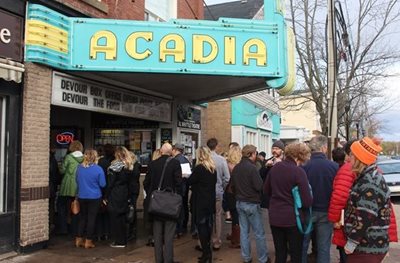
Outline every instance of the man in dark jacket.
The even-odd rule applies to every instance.
[[[177,228],[177,236],[179,237],[183,235],[183,234],[187,232],[187,227],[189,216],[189,206],[188,204],[189,188],[187,184],[187,177],[191,175],[189,174],[183,174],[182,183],[182,187],[181,191],[182,195],[182,208],[180,217],[178,221]],[[186,163],[190,165],[190,163],[188,159],[183,155],[184,149],[184,145],[180,143],[176,143],[173,147],[172,154],[175,159],[179,161],[181,165]]]
[[[338,170],[338,164],[327,159],[328,141],[326,137],[321,135],[319,135],[312,138],[309,144],[311,151],[311,158],[303,168],[306,173],[313,192],[313,219],[313,226],[317,251],[317,263],[330,263],[330,251],[333,226],[328,220],[328,209],[333,187],[334,178]],[[303,263],[307,256],[307,252],[310,238],[306,236],[305,241],[303,255]]]
[[[242,160],[234,168],[232,172],[232,189],[236,199],[237,200],[236,205],[239,216],[240,232],[240,238],[241,252],[244,262],[252,262],[249,235],[250,231],[250,227],[252,228],[256,239],[256,243],[258,262],[270,262],[268,254],[267,246],[260,205],[263,186],[262,180],[255,165],[256,157],[257,159],[256,147],[253,145],[246,145],[242,150]]]
[[[151,195],[154,190],[158,189],[160,182],[164,165],[166,165],[163,181],[161,185],[161,189],[170,188],[181,195],[182,171],[179,161],[170,157],[172,153],[172,147],[169,143],[165,143],[160,149],[162,156],[158,159],[150,163],[148,167],[148,171],[143,185],[147,195]],[[156,263],[167,262],[173,262],[173,240],[176,228],[176,223],[178,222],[165,218],[153,217],[153,225],[154,245],[155,259]]]

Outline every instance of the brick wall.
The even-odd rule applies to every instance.
[[[107,0],[107,1],[109,8],[109,13],[107,17],[112,18],[119,19],[142,20],[144,19],[144,14],[145,0]]]
[[[178,0],[178,10],[177,15],[178,13],[178,18],[193,19],[203,19],[204,15],[203,6],[203,1],[201,0]]]
[[[24,247],[33,244],[48,240],[49,235],[48,220],[48,199],[41,199],[43,200],[38,200],[23,202],[21,202],[21,207],[20,240],[20,246]]]
[[[207,122],[206,129],[207,139],[214,137],[219,141],[220,146],[218,150],[219,152],[223,152],[228,150],[229,144],[231,141],[231,100],[223,100],[225,101],[220,101],[208,103],[207,114]],[[204,142],[206,143],[206,139]]]
[[[103,18],[123,19],[138,20],[143,20],[144,18],[145,0],[103,0],[99,2],[96,0],[55,0],[90,17]],[[191,19],[203,19],[204,15],[203,6],[203,0],[177,0],[177,14],[178,18]]]
[[[21,197],[20,245],[23,246],[48,240],[48,190],[48,178],[50,122],[51,80],[51,69],[46,67],[31,63],[25,63],[23,106],[22,131],[21,183]]]
[[[55,0],[90,17],[103,18],[125,19],[138,20],[144,20],[144,0],[104,0],[100,1],[94,0]]]
[[[202,108],[201,111],[201,145],[199,146],[206,146],[207,138],[208,140],[207,125],[207,119],[208,109],[206,108]]]

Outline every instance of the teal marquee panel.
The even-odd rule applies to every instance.
[[[288,72],[287,31],[285,21],[281,11],[280,0],[265,0],[265,20],[254,20],[221,18],[217,21],[191,20],[171,20],[167,22],[157,22],[122,20],[67,17],[44,6],[28,3],[26,26],[25,60],[44,64],[64,70],[91,71],[140,72],[151,73],[196,74],[253,77],[263,77],[271,88],[283,88],[288,81]]]

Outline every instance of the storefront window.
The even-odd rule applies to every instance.
[[[151,161],[151,157],[152,153],[155,148],[156,134],[155,130],[144,130],[122,129],[95,129],[95,148],[106,145],[106,144],[110,144],[116,147],[119,146],[124,146],[129,150],[135,153],[138,158],[139,162],[143,165],[147,165]]]
[[[181,143],[185,146],[184,153],[185,157],[191,162],[196,158],[195,152],[198,146],[198,141],[199,137],[198,133],[188,132],[181,132],[181,137],[180,139]]]
[[[5,109],[6,104],[4,98],[0,98],[0,151],[0,203],[0,213],[8,212],[6,210],[5,204],[6,200],[6,195],[7,191],[5,191],[6,177],[5,164],[4,166],[5,160],[5,154],[6,134],[5,130],[6,124],[5,126],[6,112],[6,107]]]

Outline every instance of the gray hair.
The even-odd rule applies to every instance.
[[[327,146],[328,144],[328,140],[326,136],[322,135],[317,135],[310,140],[309,145],[310,148],[312,152],[319,152],[323,146]]]

